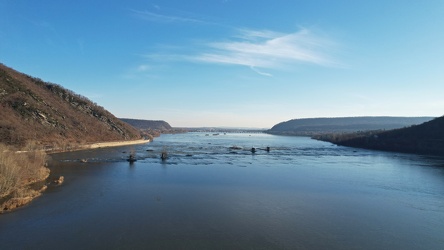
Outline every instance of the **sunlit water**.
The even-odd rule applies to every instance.
[[[388,153],[341,147],[303,137],[288,137],[259,134],[223,134],[206,136],[203,132],[174,135],[163,135],[150,144],[58,154],[52,156],[51,166],[54,176],[65,175],[64,185],[48,189],[44,195],[27,206],[12,213],[0,215],[0,249],[301,249],[444,249],[444,158]],[[125,160],[132,148],[136,151],[138,161],[131,165]],[[161,150],[167,150],[169,158],[164,162],[160,159]],[[253,147],[257,148],[255,155],[249,150]],[[243,149],[230,149],[234,145]],[[79,159],[89,159],[83,164]],[[269,145],[270,152],[264,150]]]

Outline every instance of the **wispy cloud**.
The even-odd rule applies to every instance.
[[[269,73],[263,72],[259,70],[252,66],[250,66],[251,69],[257,73],[264,76],[272,77],[273,75]]]
[[[155,78],[156,71],[160,68],[155,66],[147,64],[137,64],[139,65],[134,65],[127,68],[121,73],[120,77],[126,80],[128,79],[135,80],[151,78]]]
[[[272,74],[265,71],[275,69],[284,69],[299,64],[310,64],[325,67],[337,67],[341,65],[332,59],[332,51],[334,51],[335,43],[327,37],[319,35],[307,29],[302,29],[293,33],[284,33],[267,30],[252,30],[242,29],[232,36],[222,41],[210,42],[201,42],[197,45],[193,46],[193,51],[200,51],[193,54],[189,52],[180,53],[177,49],[172,53],[161,53],[144,55],[145,58],[152,60],[175,61],[188,61],[211,64],[219,64],[245,66],[249,68],[258,74],[265,76],[272,77]]]
[[[139,65],[136,70],[138,72],[146,72],[150,70],[151,70],[151,66],[150,65],[142,64],[143,65]]]
[[[205,45],[210,49],[206,52],[196,56],[195,59],[202,62],[227,64],[248,66],[260,74],[257,68],[271,69],[283,67],[290,64],[297,63],[306,63],[324,66],[331,66],[335,63],[328,57],[328,51],[331,46],[331,42],[327,39],[316,35],[305,28],[297,32],[288,34],[269,31],[242,30],[239,35],[230,41],[209,43]]]
[[[170,23],[175,22],[185,22],[200,23],[204,23],[206,22],[197,19],[180,16],[170,15],[165,15],[152,12],[148,11],[145,11],[131,10],[132,13],[139,18],[149,21],[158,22]],[[161,9],[158,7],[154,7],[158,10]]]

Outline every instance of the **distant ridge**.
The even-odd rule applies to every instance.
[[[428,154],[444,156],[444,116],[443,116],[424,123],[422,124],[405,128],[382,132],[374,132],[360,133],[336,135],[332,134],[315,137],[317,139],[328,141],[339,145],[363,148],[388,151],[422,154]]]
[[[388,130],[406,127],[408,126],[420,124],[434,119],[434,117],[399,117],[377,116],[374,117],[369,116],[365,117],[351,117],[329,118],[315,118],[295,119],[277,124],[267,131],[266,132],[271,134],[292,135],[301,135],[310,136],[318,134],[335,133],[347,133],[359,131],[382,130]]]
[[[133,119],[125,118],[121,118],[119,119],[123,121],[138,129],[147,130],[145,129],[160,130],[171,130],[172,128],[168,122],[160,120],[151,120]]]
[[[18,72],[0,63],[0,142],[8,145],[21,146],[30,141],[47,146],[59,146],[71,144],[79,144],[110,141],[132,140],[141,138],[139,131],[127,124],[121,121],[109,112],[88,99],[62,87],[56,84],[45,82],[40,79]]]

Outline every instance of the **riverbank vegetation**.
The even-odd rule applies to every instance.
[[[336,137],[338,135],[343,136],[346,134],[353,134],[357,132],[378,131],[397,129],[420,124],[434,119],[434,117],[392,117],[376,116],[374,117],[349,117],[327,118],[314,118],[294,119],[274,125],[271,129],[266,131],[266,133],[280,135],[305,136],[314,136],[332,134]]]
[[[26,147],[21,151],[16,151],[11,147],[0,143],[0,213],[7,211],[26,204],[36,197],[40,195],[42,191],[46,188],[46,184],[37,185],[37,183],[42,182],[49,176],[49,169],[45,167],[47,154],[44,151],[36,149],[33,143],[28,143]]]
[[[385,131],[372,131],[349,133],[336,133],[313,136],[314,139],[328,141],[338,145],[370,149],[388,151],[419,154],[437,155],[442,156],[444,155],[444,116],[443,116],[421,124],[400,129]]]

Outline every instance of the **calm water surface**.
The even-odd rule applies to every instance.
[[[221,134],[216,136],[199,133],[174,135],[163,135],[150,144],[67,153],[54,155],[50,165],[53,175],[65,175],[65,183],[59,187],[52,187],[30,205],[11,213],[0,215],[0,249],[254,249],[444,249],[444,158],[379,152],[341,147],[303,137],[288,137],[259,134]],[[131,148],[137,152],[138,162],[130,164],[125,160]],[[168,150],[169,159],[163,163],[159,157],[162,150]],[[251,147],[259,148],[254,155],[250,151]],[[262,149],[268,146],[272,148],[269,153]],[[79,159],[88,159],[88,163],[82,163]],[[236,145],[243,149],[229,149]]]

